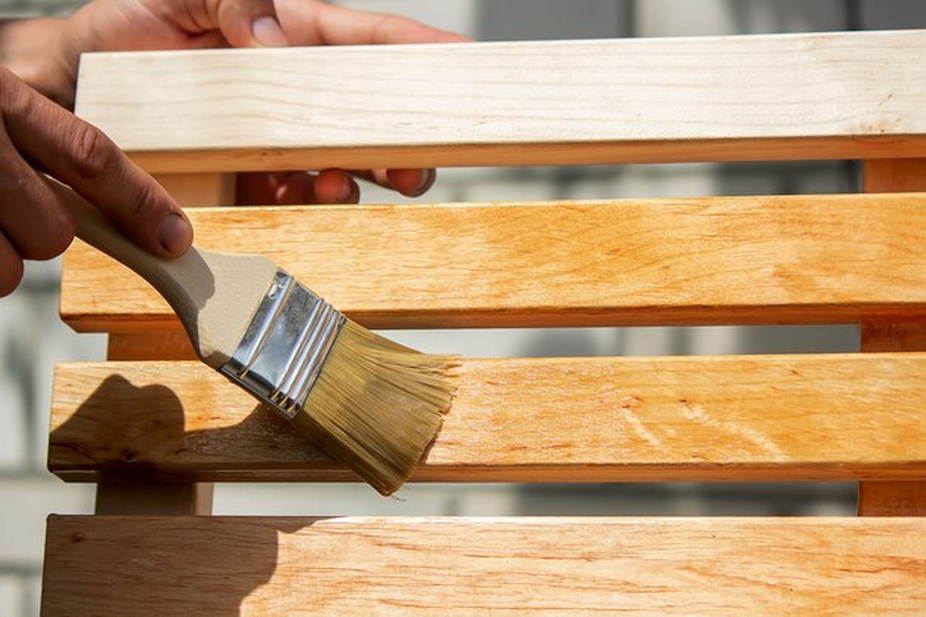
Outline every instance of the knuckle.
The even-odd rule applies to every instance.
[[[5,101],[9,99],[10,95],[15,92],[18,88],[16,87],[19,81],[11,71],[5,67],[0,66],[0,86],[2,86],[2,90],[0,90],[0,99]]]
[[[0,102],[3,108],[3,113],[5,117],[21,117],[27,114],[32,108],[31,103],[30,91],[23,82],[8,70],[4,68],[0,72]]]
[[[161,209],[157,193],[150,183],[143,183],[135,192],[128,211],[131,218],[135,220],[153,218],[157,216]]]
[[[112,141],[97,128],[83,121],[79,121],[76,125],[70,139],[69,155],[73,159],[77,172],[86,179],[97,179],[104,175],[110,167],[116,155],[116,148]]]
[[[158,235],[160,223],[166,212],[170,210],[170,205],[162,192],[158,190],[158,185],[151,183],[143,183],[135,190],[131,191],[131,198],[126,201],[127,207],[119,218],[118,225],[126,233],[147,250],[157,252],[161,250],[160,241]]]
[[[6,215],[0,223],[0,237],[5,237],[8,243],[20,258],[35,260],[47,260],[62,254],[68,247],[76,234],[76,223],[68,211],[43,184],[20,179],[14,192],[0,192],[6,202]],[[6,259],[7,251],[3,251],[0,259]]]

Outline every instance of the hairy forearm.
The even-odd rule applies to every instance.
[[[65,19],[53,18],[0,20],[0,64],[38,91],[67,108],[73,107],[78,53]]]

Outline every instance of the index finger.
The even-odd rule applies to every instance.
[[[8,133],[19,152],[57,179],[68,185],[100,210],[128,237],[145,250],[162,257],[175,257],[185,252],[192,242],[192,228],[178,204],[154,179],[131,161],[102,131],[67,111],[29,88],[17,88],[6,106],[4,117]]]

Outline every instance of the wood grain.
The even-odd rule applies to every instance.
[[[485,360],[464,360],[458,377],[459,391],[438,437],[413,479],[421,481],[576,481],[912,479],[922,477],[926,469],[926,426],[922,421],[922,393],[926,385],[926,354],[833,355]],[[351,479],[346,470],[324,458],[272,412],[257,406],[249,395],[197,362],[63,364],[56,370],[48,467],[65,480],[172,481],[291,481]]]
[[[668,518],[282,518],[182,517],[178,518],[53,516],[49,519],[44,573],[42,614],[47,617],[166,615],[385,615],[459,617],[491,615],[542,615],[575,616],[609,614],[658,615],[920,615],[926,602],[926,519]]]
[[[856,322],[865,317],[926,316],[926,195],[793,196],[523,203],[274,207],[190,210],[200,247],[231,252],[260,252],[363,325],[371,327],[564,326],[714,323],[789,323]],[[180,328],[171,310],[139,278],[85,245],[75,244],[66,256],[61,307],[63,318],[79,330],[133,331]]]
[[[283,49],[214,50],[176,53],[85,54],[81,61],[77,105],[79,114],[101,127],[148,169],[161,172],[278,169],[617,163],[759,159],[829,159],[916,156],[926,155],[926,48],[923,31],[879,32],[684,38]]]
[[[858,511],[861,516],[926,516],[926,481],[914,482],[862,482],[859,486]],[[912,320],[908,317],[895,320],[869,320],[862,324],[861,339],[861,350],[871,352],[912,351],[926,351],[926,319]],[[926,190],[926,159],[896,159],[898,160],[866,161],[864,165],[863,184],[865,192],[893,192]]]

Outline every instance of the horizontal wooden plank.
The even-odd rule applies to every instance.
[[[200,246],[233,253],[262,252],[361,324],[370,327],[415,327],[625,325],[688,323],[784,323],[855,322],[862,318],[926,316],[926,194],[893,194],[881,195],[792,196],[563,202],[190,209]],[[180,328],[174,314],[145,282],[86,245],[78,243],[67,252],[60,312],[76,329],[121,331]]]
[[[750,159],[822,159],[921,156],[926,154],[926,47],[924,31],[494,43],[456,45],[290,48],[84,55],[80,65],[77,112],[102,128],[149,169],[160,172],[183,172],[270,169],[571,164]]]
[[[477,360],[464,360],[458,378],[459,390],[438,437],[413,479],[420,481],[577,481],[906,479],[926,477],[926,426],[922,419],[922,393],[926,387],[926,354],[829,355]],[[343,468],[327,460],[275,415],[217,373],[195,362],[59,364],[55,375],[48,468],[65,480],[156,481],[287,481],[351,479]]]
[[[574,616],[594,614],[776,616],[784,614],[919,615],[926,601],[926,519],[674,518],[360,518],[120,517],[52,516],[48,522],[42,613],[45,617],[120,616],[177,614],[216,615],[401,615],[424,616],[541,615]]]

